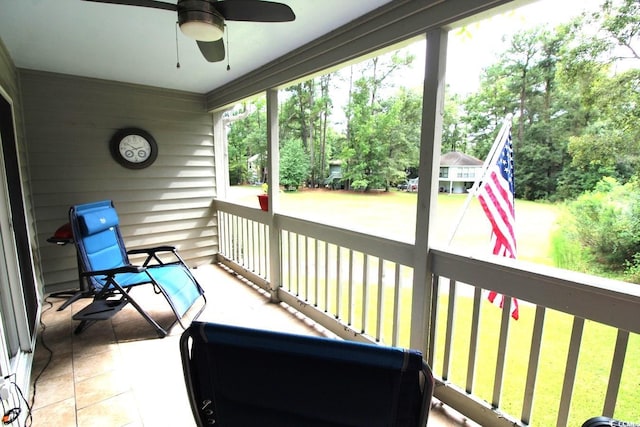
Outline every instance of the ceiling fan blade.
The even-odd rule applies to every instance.
[[[83,0],[92,2],[122,5],[135,6],[144,7],[174,11],[178,10],[176,4],[169,3],[152,0]]]
[[[292,9],[287,5],[280,3],[258,0],[230,0],[226,1],[217,1],[210,3],[226,20],[239,21],[268,22],[283,22],[295,20],[295,15]]]
[[[221,61],[225,59],[225,49],[224,44],[222,39],[210,42],[202,41],[197,41],[198,46],[201,52],[205,59],[209,62],[217,62]]]

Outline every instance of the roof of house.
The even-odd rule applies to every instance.
[[[463,153],[453,151],[455,152],[449,152],[441,156],[440,162],[440,166],[483,166],[483,161],[476,158]]]

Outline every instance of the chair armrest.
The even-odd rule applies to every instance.
[[[177,249],[173,246],[165,245],[166,246],[161,246],[149,248],[132,249],[127,251],[127,254],[131,255],[134,254],[147,254],[151,255],[158,252],[173,252]]]
[[[118,268],[103,270],[99,270],[83,272],[80,275],[84,277],[89,276],[93,276],[104,275],[109,277],[113,277],[117,274],[124,273],[140,273],[145,271],[146,269],[145,267],[137,266],[123,266]]]
[[[161,246],[149,248],[134,249],[127,251],[128,255],[142,254],[146,254],[146,259],[141,265],[145,267],[149,266],[162,265],[166,265],[168,262],[163,261],[159,255],[159,254],[164,253],[171,253],[177,262],[184,264],[184,262],[178,253],[175,247],[168,245]]]

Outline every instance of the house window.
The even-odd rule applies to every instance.
[[[439,177],[442,178],[448,178],[448,174],[449,168],[447,167],[440,167]]]

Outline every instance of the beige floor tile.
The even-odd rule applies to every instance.
[[[33,411],[33,426],[76,427],[76,411],[74,398],[70,398]]]
[[[52,354],[41,352],[44,354],[38,354],[34,359],[32,367],[33,376],[32,381],[39,375],[40,381],[44,381],[54,377],[73,375],[73,366],[71,354],[70,352],[53,352]],[[38,353],[41,350],[37,350]]]
[[[87,354],[80,357],[75,357],[73,363],[74,380],[77,382],[83,381],[89,378],[95,377],[99,375],[117,370],[122,367],[123,362],[118,348],[110,348],[106,351],[102,351],[95,354]]]
[[[73,336],[73,342],[72,346],[74,359],[80,357],[96,355],[97,353],[110,351],[117,348],[117,342],[113,328],[109,321],[103,321],[92,325],[86,330],[81,333]]]
[[[37,409],[75,397],[73,375],[70,373],[68,374],[49,378],[44,381],[37,383],[36,392],[33,409]]]
[[[113,397],[124,393],[130,390],[130,382],[123,370],[118,369],[94,376],[75,383],[76,403],[77,408],[80,409],[87,407]]]
[[[78,409],[77,414],[77,427],[119,427],[142,422],[135,404],[135,400],[132,392],[127,392],[84,408]]]

